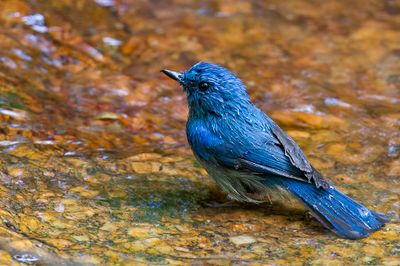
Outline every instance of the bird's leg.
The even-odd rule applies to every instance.
[[[238,206],[238,205],[237,201],[230,200],[226,202],[218,202],[214,201],[206,202],[202,203],[207,207],[214,208],[226,208]]]
[[[305,211],[303,215],[305,221],[309,222],[313,220],[314,220],[314,218],[310,211]]]

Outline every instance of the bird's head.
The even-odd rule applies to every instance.
[[[245,87],[239,78],[229,71],[221,66],[209,63],[199,62],[191,67],[190,69],[182,73],[169,70],[162,70],[162,72],[171,78],[179,82],[187,96],[190,111],[190,115],[200,116],[205,115],[217,115],[221,116],[227,112],[236,112],[238,107],[242,104],[248,104],[249,100]]]

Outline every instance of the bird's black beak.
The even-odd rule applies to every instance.
[[[165,70],[165,69],[160,71],[172,79],[177,80],[175,81],[181,82],[182,80],[182,73],[180,73],[175,71],[169,70]]]

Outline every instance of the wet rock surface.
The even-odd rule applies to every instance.
[[[326,1],[320,2],[298,1],[148,1],[144,0],[48,1],[14,1],[0,2],[0,199],[0,265],[114,265],[164,264],[332,265],[399,265],[400,92],[400,6],[394,1]],[[358,241],[339,239],[324,229],[297,204],[279,201],[259,205],[233,204],[211,209],[210,203],[223,203],[227,200],[194,159],[186,143],[184,128],[187,110],[185,97],[178,87],[159,73],[162,68],[181,70],[200,60],[223,64],[244,79],[253,100],[276,120],[302,147],[312,163],[344,191],[370,208],[389,213],[393,221],[368,238]]]

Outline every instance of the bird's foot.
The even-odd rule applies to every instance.
[[[310,211],[306,211],[304,214],[304,216],[303,216],[305,221],[309,222],[313,220],[314,218],[311,213]]]
[[[221,203],[220,202],[210,201],[211,202],[206,202],[202,203],[207,207],[214,208],[226,208],[233,207],[237,206],[237,202],[233,201],[229,201]]]

